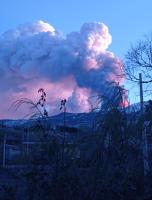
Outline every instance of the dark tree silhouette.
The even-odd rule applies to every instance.
[[[38,91],[38,93],[41,93],[41,95],[38,101],[36,102],[35,102],[31,99],[27,98],[23,98],[19,99],[12,103],[11,107],[10,108],[15,110],[15,111],[21,107],[21,106],[26,104],[27,105],[29,106],[30,112],[26,115],[23,117],[30,118],[44,118],[48,117],[48,113],[46,109],[46,94],[43,88],[40,88]]]
[[[143,83],[151,83],[152,81],[152,35],[148,36],[146,36],[145,39],[142,40],[138,42],[133,46],[132,44],[131,48],[128,51],[126,55],[126,62],[125,66],[126,74],[129,80],[136,82],[140,81],[139,80],[139,73],[142,73],[143,77]]]

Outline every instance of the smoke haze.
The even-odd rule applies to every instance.
[[[121,61],[111,52],[107,50],[112,41],[112,38],[106,25],[102,23],[85,23],[81,28],[79,32],[72,32],[64,36],[48,23],[41,21],[22,25],[13,30],[9,30],[0,36],[0,91],[1,95],[0,102],[0,118],[20,118],[26,114],[26,110],[25,108],[15,113],[8,109],[12,102],[20,98],[25,97],[32,99],[35,101],[39,98],[37,92],[39,88],[44,88],[47,94],[47,107],[51,115],[59,112],[59,105],[60,99],[66,98],[68,100],[67,105],[68,112],[87,112],[90,108],[89,97],[93,95],[102,94],[107,90],[108,82],[117,82],[122,83],[123,79],[121,75],[123,72]]]

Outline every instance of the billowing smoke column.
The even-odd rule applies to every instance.
[[[90,109],[89,97],[98,94],[102,94],[106,91],[108,86],[107,82],[117,82],[122,83],[123,79],[121,75],[122,73],[122,65],[119,59],[111,52],[107,51],[108,46],[111,44],[112,38],[108,30],[107,26],[102,23],[86,23],[81,27],[80,32],[72,32],[64,37],[49,24],[42,21],[38,21],[34,23],[22,25],[15,29],[7,31],[0,36],[0,106],[0,118],[7,118],[22,117],[26,112],[23,108],[19,111],[21,112],[7,111],[12,102],[22,97],[30,98],[36,101],[38,97],[37,90],[40,88],[44,88],[48,95],[47,97],[49,113],[52,114],[59,112],[59,105],[60,99],[64,98],[68,99],[68,112],[86,112]]]

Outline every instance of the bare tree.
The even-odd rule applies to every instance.
[[[137,42],[134,46],[132,45],[130,49],[128,51],[126,55],[126,62],[125,66],[126,74],[128,79],[135,82],[139,82],[139,78],[138,74],[141,73],[142,73],[143,77],[143,83],[151,83],[152,81],[152,33],[150,36],[146,36],[145,39],[142,40]]]

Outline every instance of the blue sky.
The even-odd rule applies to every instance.
[[[104,23],[108,26],[113,39],[112,45],[110,46],[110,50],[123,59],[124,55],[130,46],[131,43],[134,43],[140,39],[146,34],[151,33],[151,24],[152,14],[151,10],[152,6],[152,0],[0,0],[0,16],[1,20],[0,27],[0,33],[24,23],[33,21],[38,20],[43,20],[48,22],[54,26],[55,28],[61,30],[65,34],[70,32],[79,30],[82,24],[86,22],[100,21]],[[134,95],[134,99],[136,98]]]
[[[15,27],[23,23],[30,22],[41,19],[48,22],[58,29],[66,33],[73,31],[79,30],[81,26],[84,22],[88,22],[99,21],[104,22],[108,26],[113,38],[113,42],[110,48],[113,51],[119,56],[123,56],[131,44],[140,39],[151,31],[151,27],[152,11],[151,13],[152,1],[150,0],[12,0],[0,0],[0,17],[1,19],[0,34],[8,29]]]

